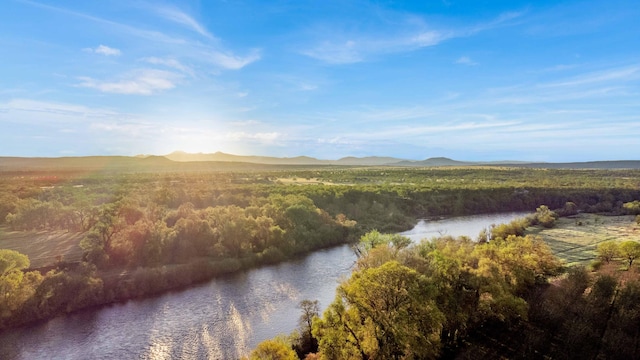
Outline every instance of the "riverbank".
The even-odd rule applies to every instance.
[[[281,333],[287,334],[297,327],[299,313],[295,307],[304,299],[318,300],[322,310],[334,300],[336,287],[340,281],[351,274],[356,257],[348,244],[335,247],[322,249],[276,264],[257,267],[250,270],[226,274],[179,291],[168,291],[160,294],[79,311],[47,321],[6,331],[0,334],[0,348],[5,347],[6,351],[0,354],[0,358],[19,359],[38,359],[61,358],[79,359],[109,356],[109,358],[207,358],[232,359],[244,356],[260,342]],[[451,233],[455,232],[449,225],[457,226],[466,219],[476,222],[477,216],[444,219],[441,225]],[[482,215],[486,224],[494,223],[496,214]],[[474,229],[468,236],[473,237],[477,235]]]
[[[262,252],[238,258],[214,259],[207,257],[199,257],[183,264],[167,264],[155,267],[115,268],[100,270],[87,262],[75,262],[71,263],[61,262],[53,266],[49,265],[45,268],[49,271],[40,275],[42,269],[31,269],[24,273],[48,277],[56,280],[60,291],[55,291],[43,301],[36,302],[31,299],[24,303],[23,308],[13,312],[12,316],[0,318],[0,332],[35,323],[48,321],[56,317],[87,309],[95,309],[113,304],[151,297],[173,291],[178,291],[219,278],[266,266],[284,263],[306,257],[315,252],[349,244],[350,237],[345,237],[337,241],[312,248],[307,248],[287,255],[277,249],[268,249]],[[65,291],[67,287],[71,287],[74,291]]]

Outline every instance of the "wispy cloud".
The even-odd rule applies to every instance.
[[[153,69],[139,69],[128,74],[119,80],[111,81],[102,81],[87,77],[80,77],[81,82],[77,86],[97,89],[97,90],[108,93],[146,95],[150,95],[162,91],[174,88],[182,76],[172,72]]]
[[[472,60],[470,57],[466,56],[462,56],[456,60],[455,63],[458,64],[470,66],[474,66],[479,64],[478,63]]]
[[[608,107],[609,101],[602,103],[603,99],[614,99],[618,103],[627,99],[631,99],[638,96],[635,88],[640,80],[640,65],[633,64],[624,66],[615,66],[596,71],[585,71],[580,74],[569,76],[554,76],[553,80],[537,83],[525,83],[513,85],[502,88],[495,88],[487,90],[481,97],[485,100],[478,100],[487,104],[502,105],[506,104],[519,105],[537,105],[581,102],[582,109],[598,105]],[[591,101],[585,103],[586,99]]]
[[[200,34],[201,35],[210,39],[216,39],[212,34],[208,32],[206,28],[192,17],[188,15],[182,11],[176,8],[170,7],[164,6],[166,7],[159,7],[153,8],[158,14],[166,19],[184,26]]]
[[[226,53],[214,50],[210,50],[204,54],[204,59],[220,67],[232,70],[237,70],[242,68],[256,61],[257,61],[261,58],[261,54],[259,50],[254,50],[250,52],[247,56],[241,56],[235,55],[231,53]]]
[[[148,30],[114,21],[105,19],[95,16],[67,9],[66,8],[53,6],[29,0],[21,0],[21,2],[29,5],[51,11],[65,14],[109,26],[112,30],[116,30],[126,34],[142,38],[149,40],[173,44],[184,44],[188,42],[183,39],[170,36],[158,31]]]
[[[261,125],[263,124],[259,121],[255,120],[248,120],[244,121],[234,121],[229,123],[229,125],[240,127],[248,127]]]
[[[330,64],[344,64],[360,62],[364,60],[364,47],[360,44],[353,40],[345,40],[347,41],[337,42],[324,41],[311,49],[303,50],[302,54]]]
[[[144,134],[157,133],[158,129],[157,125],[149,123],[144,122],[118,121],[113,121],[111,122],[95,122],[90,125],[90,129],[95,131],[106,132],[113,132],[123,134],[127,134],[127,136],[131,136],[136,137]]]
[[[178,70],[182,72],[193,76],[193,70],[189,67],[183,64],[179,61],[173,58],[146,57],[141,60],[150,64],[156,65],[160,65],[164,66]]]
[[[102,119],[113,118],[122,115],[117,112],[102,108],[93,108],[81,105],[65,103],[45,101],[21,98],[14,98],[4,103],[0,103],[0,120],[12,122],[35,123],[47,123],[54,122],[69,123],[85,121],[90,118],[93,119]]]
[[[103,45],[99,45],[98,47],[94,48],[87,48],[83,49],[84,51],[92,53],[99,54],[107,56],[117,56],[121,55],[121,51],[118,49]]]
[[[238,56],[232,51],[221,47],[219,40],[212,35],[199,23],[190,16],[177,9],[168,7],[153,8],[155,12],[174,23],[186,26],[210,40],[204,43],[196,40],[169,35],[163,32],[138,27],[59,7],[43,4],[28,0],[23,0],[24,3],[51,11],[57,12],[84,19],[108,26],[110,30],[119,32],[128,36],[133,36],[150,41],[166,44],[168,48],[181,58],[187,57],[197,62],[203,62],[225,69],[236,70],[261,59],[261,53],[259,49],[251,50],[247,56]],[[168,62],[165,66],[171,66]]]
[[[619,68],[608,69],[603,71],[595,72],[584,74],[574,78],[563,81],[555,82],[542,85],[544,87],[568,87],[607,82],[616,81],[627,81],[638,80],[640,77],[640,66],[634,64],[634,66]]]
[[[527,13],[526,9],[525,11],[511,11],[502,13],[494,19],[488,22],[479,24],[467,30],[468,34],[471,35],[479,32],[501,27],[505,26],[509,26],[513,24],[513,20],[519,19],[520,18]]]
[[[560,64],[549,67],[547,67],[537,71],[537,72],[541,73],[554,72],[560,72],[562,71],[574,69],[578,67],[580,65],[574,64]]]
[[[522,16],[525,12],[510,12],[502,14],[492,21],[471,27],[454,29],[450,28],[427,28],[424,24],[416,28],[416,20],[404,21],[403,30],[388,29],[394,35],[349,34],[337,33],[331,30],[327,31],[334,39],[329,40],[325,39],[313,46],[299,51],[304,55],[317,59],[330,64],[345,64],[361,62],[375,55],[413,51],[427,47],[435,46],[450,39],[462,37],[468,37],[493,28],[510,25],[511,21]],[[323,33],[323,37],[328,36]]]
[[[282,136],[282,134],[275,132],[259,132],[255,133],[239,132],[230,132],[225,134],[226,139],[235,141],[242,140],[252,140],[264,142],[272,142],[276,140]]]

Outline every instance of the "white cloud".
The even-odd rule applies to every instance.
[[[173,58],[164,58],[152,57],[148,57],[141,60],[154,65],[161,65],[175,69],[193,76],[193,70],[189,67],[184,65],[179,61]]]
[[[609,69],[604,71],[585,74],[566,81],[563,81],[542,85],[544,87],[563,87],[582,86],[588,84],[616,81],[626,81],[637,80],[640,76],[640,66],[635,66]]]
[[[261,125],[263,124],[259,121],[255,120],[247,120],[245,121],[238,121],[230,122],[229,125],[241,127],[245,127]]]
[[[102,45],[97,46],[99,47],[93,48],[88,48],[82,49],[85,51],[97,54],[99,54],[107,56],[118,56],[122,55],[120,50],[116,48],[112,48],[108,46]]]
[[[259,60],[261,56],[259,50],[253,50],[246,56],[239,56],[227,49],[221,48],[218,39],[212,35],[199,23],[190,16],[175,8],[167,7],[153,8],[152,11],[173,22],[186,26],[191,29],[209,39],[208,43],[170,35],[161,32],[133,26],[62,8],[24,0],[27,4],[49,10],[85,19],[108,26],[111,30],[119,32],[128,36],[134,36],[146,40],[164,44],[174,53],[178,53],[183,58],[187,58],[197,63],[206,62],[222,68],[235,70],[240,69],[249,64]],[[83,50],[95,53],[99,48],[88,48]],[[109,51],[105,48],[101,54]],[[170,66],[168,63],[163,65]],[[120,50],[108,48],[112,50]]]
[[[90,124],[90,129],[102,132],[113,132],[118,133],[125,134],[129,136],[138,136],[142,134],[148,134],[151,132],[157,132],[158,128],[154,125],[142,122],[117,122],[98,122]]]
[[[128,74],[120,80],[112,81],[102,81],[87,77],[80,77],[81,82],[77,85],[81,87],[93,88],[103,92],[124,94],[147,95],[174,88],[176,84],[182,77],[176,73],[153,69],[139,69]]]
[[[335,43],[327,41],[320,43],[313,48],[302,51],[302,54],[325,62],[331,64],[344,64],[360,62],[364,60],[364,57],[362,53],[364,49],[360,49],[360,46],[357,46],[355,41],[351,40],[347,40],[339,43]]]
[[[559,72],[576,68],[579,65],[575,64],[559,64],[557,65],[545,68],[537,71],[541,73],[552,72]]]
[[[230,132],[225,134],[225,138],[227,139],[236,141],[241,140],[256,140],[264,142],[272,142],[281,137],[281,134],[277,132],[261,132],[257,133],[237,132]]]
[[[116,116],[116,112],[104,109],[90,108],[85,106],[73,104],[41,101],[37,100],[16,98],[18,99],[12,99],[7,102],[0,105],[0,113],[7,113],[14,117],[18,113],[41,113],[55,116],[59,118],[87,117],[98,118],[104,118]]]
[[[512,20],[522,16],[523,12],[511,12],[502,14],[492,21],[471,27],[455,29],[424,29],[427,27],[421,21],[417,21],[412,17],[410,21],[404,21],[406,28],[396,31],[397,23],[393,23],[394,27],[386,32],[393,35],[369,34],[341,34],[334,31],[325,29],[321,31],[321,36],[326,37],[327,33],[336,39],[330,40],[323,40],[314,46],[301,51],[302,54],[330,64],[345,64],[361,62],[372,56],[384,54],[414,51],[422,48],[434,46],[452,38],[467,37],[474,35],[479,32],[484,31],[508,24]],[[421,25],[416,28],[416,22]]]
[[[159,7],[154,9],[157,13],[166,19],[185,26],[205,37],[210,39],[214,39],[214,36],[207,31],[205,27],[198,22],[192,17],[183,12],[178,9],[170,7]]]
[[[425,31],[414,36],[409,39],[408,43],[416,46],[419,48],[424,47],[434,46],[447,39],[454,36],[454,34],[450,33],[435,31]]]
[[[228,69],[235,70],[240,69],[260,59],[261,57],[260,51],[254,50],[248,55],[244,57],[239,56],[228,53],[224,53],[219,51],[210,51],[205,54],[205,58],[215,65]]]
[[[478,63],[472,60],[470,57],[466,56],[462,56],[456,60],[455,63],[458,64],[470,66],[474,66],[479,64]]]

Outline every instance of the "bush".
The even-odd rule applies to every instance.
[[[542,205],[537,208],[535,216],[535,222],[541,225],[546,228],[551,228],[554,226],[557,216],[557,214],[549,209],[546,205]]]
[[[591,262],[589,266],[591,271],[595,272],[596,271],[597,271],[602,267],[603,263],[603,261],[601,260],[595,260]]]
[[[624,203],[623,208],[627,214],[636,215],[640,215],[640,201],[636,200],[636,201]]]

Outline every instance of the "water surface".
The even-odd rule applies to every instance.
[[[296,328],[300,313],[296,306],[303,299],[319,300],[322,310],[332,302],[338,282],[349,275],[356,258],[349,246],[345,245],[315,252],[303,258],[272,266],[264,267],[212,280],[204,284],[152,298],[135,300],[56,318],[44,323],[7,331],[0,334],[0,359],[234,359],[246,354],[261,341],[279,334],[287,334]],[[508,213],[451,218],[437,221],[421,221],[413,230],[402,233],[415,241],[444,234],[454,236],[465,235],[474,239],[483,228],[495,223],[507,222],[524,214],[520,213]]]

